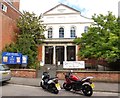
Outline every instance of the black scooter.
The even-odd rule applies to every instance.
[[[45,71],[44,73],[43,71],[42,77],[42,81],[41,79],[40,85],[42,88],[47,90],[55,94],[58,94],[59,92],[59,90],[61,90],[60,84],[58,82],[58,77],[56,77],[50,78],[49,72]]]

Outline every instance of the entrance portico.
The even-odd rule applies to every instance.
[[[46,40],[48,41],[45,40],[43,45],[42,46],[42,51],[43,49],[42,54],[42,62],[45,64],[58,64],[59,61],[61,65],[62,63],[63,65],[63,61],[76,61],[77,59],[77,46],[73,44],[73,38],[72,40],[70,39],[63,42],[63,40],[60,41],[60,38],[58,43],[58,41],[54,39],[55,40],[48,40],[50,41]]]

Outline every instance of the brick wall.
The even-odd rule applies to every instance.
[[[32,78],[36,78],[37,77],[37,73],[35,69],[12,69],[11,72],[12,72],[12,76],[15,77],[19,77]]]
[[[72,73],[81,78],[86,78],[84,77],[90,76],[94,77],[93,80],[93,81],[106,82],[119,82],[120,84],[120,78],[119,80],[120,72],[114,71],[80,71],[82,72],[78,71],[75,71]],[[57,71],[57,75],[59,79],[64,79],[64,74],[69,71]]]
[[[103,59],[99,60],[95,59],[86,59],[84,60],[86,64],[96,65],[100,64],[98,65],[106,65],[104,66],[108,65],[107,61],[106,61]]]
[[[2,46],[3,49],[6,45],[6,44],[10,44],[11,42],[15,41],[16,35],[17,31],[18,33],[18,28],[16,26],[16,22],[12,20],[12,19],[8,17],[3,14],[2,15],[2,19],[0,19],[1,22],[2,20],[2,28],[1,29],[3,30],[0,30],[1,31],[3,32],[0,32],[1,37],[2,39],[2,43],[0,43],[1,44],[3,45],[1,45],[0,46]]]
[[[78,61],[83,61],[81,60],[85,61],[85,64],[88,65],[94,66],[97,65],[104,65],[102,66],[106,65],[104,66],[108,65],[107,61],[103,60],[105,59],[98,60],[94,58],[88,59],[90,58],[82,59],[79,55],[78,57]],[[79,44],[77,50],[78,48],[78,53],[80,51],[80,47]]]
[[[19,6],[20,0],[11,0],[14,2],[12,2],[14,7],[18,10],[19,10]]]
[[[0,43],[0,47],[1,45],[0,51],[8,44],[9,44],[14,41],[15,41],[16,37],[16,32],[17,34],[19,30],[18,29],[16,25],[16,21],[19,17],[20,15],[19,11],[14,10],[13,8],[9,6],[6,2],[1,2],[7,6],[7,12],[2,11],[1,9],[0,12],[0,25],[1,23],[0,28],[0,40],[1,38]]]
[[[12,7],[5,2],[2,2],[3,4],[7,6],[7,12],[2,11],[3,14],[8,17],[16,21],[19,17],[21,14],[19,11],[20,10],[18,10],[13,7]],[[13,4],[15,5],[12,5],[17,7],[17,4],[19,4],[19,1],[16,5],[15,1]]]
[[[38,60],[41,61],[42,61],[42,45],[40,46],[38,46]]]

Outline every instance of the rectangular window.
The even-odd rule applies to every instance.
[[[7,6],[2,3],[1,2],[1,6],[0,4],[2,11],[7,12]]]
[[[48,34],[48,38],[52,38],[52,32],[49,32]]]
[[[75,34],[73,33],[71,33],[71,38],[75,38]]]
[[[59,29],[59,38],[64,38],[64,28],[62,27],[60,28]]]
[[[52,32],[53,32],[52,28],[49,28],[48,31],[48,38],[52,38]]]
[[[59,38],[64,38],[64,33],[62,31],[59,35]]]
[[[85,26],[84,28],[84,32],[87,33],[88,31],[88,26]]]
[[[76,31],[75,27],[71,27],[70,34],[71,38],[75,38],[76,34],[75,35]]]

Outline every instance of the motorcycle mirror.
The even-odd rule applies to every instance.
[[[49,72],[50,68],[48,67],[49,68],[45,67],[44,72]]]
[[[70,70],[70,72],[73,72],[73,70]]]
[[[47,69],[48,70],[50,70],[49,66]]]

